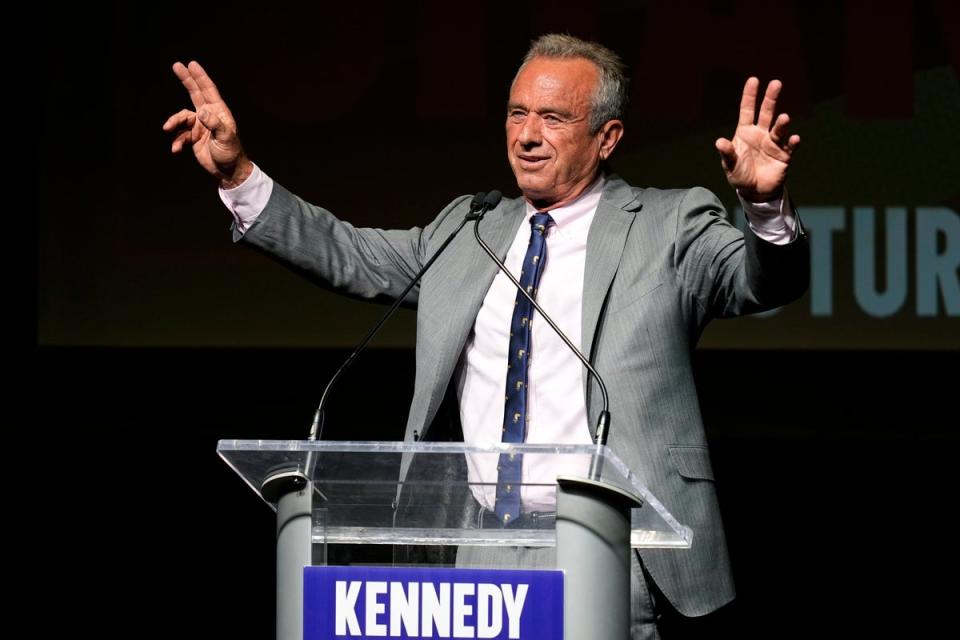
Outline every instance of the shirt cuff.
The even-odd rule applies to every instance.
[[[794,213],[785,190],[781,198],[767,202],[755,203],[746,201],[737,191],[737,194],[743,208],[744,213],[751,229],[759,238],[771,243],[781,245],[788,244],[797,238],[798,227]]]
[[[229,189],[218,189],[221,200],[231,213],[235,221],[237,230],[242,234],[246,232],[259,216],[266,206],[272,193],[274,183],[272,179],[263,172],[254,164],[252,173],[246,180],[236,187]]]

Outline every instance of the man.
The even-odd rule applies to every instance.
[[[806,240],[785,199],[784,182],[799,136],[788,134],[786,113],[775,117],[780,82],[770,82],[757,114],[758,79],[750,78],[745,86],[735,135],[715,142],[727,177],[742,199],[752,229],[745,236],[727,223],[720,202],[706,190],[635,189],[602,169],[623,135],[626,83],[621,62],[607,48],[567,36],[547,35],[534,42],[511,86],[506,125],[508,158],[523,199],[505,201],[482,220],[481,233],[516,275],[539,263],[533,274],[537,299],[607,379],[615,424],[608,444],[695,535],[691,550],[644,551],[634,558],[633,637],[656,637],[658,613],[671,607],[685,616],[701,616],[731,601],[734,591],[691,368],[691,353],[707,321],[782,305],[805,291],[808,259]],[[405,438],[429,437],[447,391],[456,393],[463,436],[468,442],[500,441],[519,422],[521,441],[587,443],[601,405],[594,383],[585,381],[579,363],[542,320],[514,312],[521,303],[514,288],[465,233],[440,258],[408,300],[417,305],[417,375]],[[173,65],[195,107],[172,116],[163,128],[174,133],[173,153],[190,144],[200,164],[220,180],[221,196],[236,218],[235,236],[351,295],[370,299],[396,296],[465,215],[470,198],[458,198],[424,229],[396,230],[357,229],[272,183],[244,154],[234,120],[209,77],[197,63]],[[506,524],[542,507],[543,496],[529,491],[512,504],[500,490],[494,495],[477,495],[481,507]],[[475,478],[497,473],[474,464],[469,471]],[[529,347],[515,350],[518,331],[525,334]],[[645,575],[656,583],[648,590]]]

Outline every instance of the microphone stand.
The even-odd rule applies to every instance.
[[[597,382],[602,394],[603,408],[600,413],[594,436],[596,450],[591,460],[589,475],[590,480],[599,480],[602,470],[603,459],[602,450],[607,441],[610,423],[609,402],[607,389],[599,374],[591,364],[580,351],[524,288],[482,238],[479,232],[479,223],[486,211],[484,208],[476,217],[474,221],[474,235],[480,246],[523,295],[576,356]],[[498,192],[491,192],[488,198],[495,193],[499,196]]]
[[[556,521],[557,567],[565,572],[564,621],[566,633],[572,637],[625,638],[628,634],[630,575],[631,568],[630,529],[631,508],[642,506],[635,496],[601,479],[603,452],[609,431],[610,418],[608,393],[600,376],[579,350],[527,292],[479,235],[479,215],[474,224],[474,235],[481,247],[571,350],[597,381],[603,397],[603,405],[595,433],[596,447],[592,456],[588,479],[558,476]],[[597,611],[606,611],[607,615],[597,615]]]
[[[472,198],[469,211],[457,227],[445,240],[397,297],[387,311],[376,324],[372,327],[331,378],[324,389],[320,402],[315,412],[308,437],[309,442],[317,440],[322,432],[324,421],[324,408],[331,389],[386,322],[395,312],[405,299],[407,295],[468,222],[483,215],[487,209],[494,207],[488,201],[487,193],[479,192]],[[316,465],[315,451],[308,451],[305,470],[307,478],[313,479]]]

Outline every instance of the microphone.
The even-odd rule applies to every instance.
[[[308,440],[312,441],[317,440],[322,432],[324,417],[324,409],[330,390],[386,322],[395,312],[411,290],[435,261],[444,251],[468,221],[481,217],[489,209],[495,207],[501,197],[499,192],[492,192],[497,194],[496,200],[492,200],[489,195],[483,192],[478,192],[471,200],[469,210],[462,221],[412,279],[387,311],[359,343],[332,377],[324,389],[320,402],[315,412],[309,433]]]
[[[448,246],[459,232],[473,216],[481,215],[491,206],[487,199],[487,194],[479,192],[471,200],[469,211],[463,220],[413,278],[384,315],[366,335],[332,377],[326,386],[314,415],[308,438],[310,442],[318,439],[322,431],[324,416],[323,410],[330,391],[337,381],[397,309],[413,287]],[[318,456],[316,451],[310,450],[307,454],[303,471],[298,464],[295,468],[285,464],[271,470],[261,484],[261,495],[270,502],[276,502],[283,496],[296,491],[301,491],[310,485],[314,476]],[[311,490],[325,500],[327,496],[314,484]]]
[[[474,225],[474,236],[483,250],[497,265],[501,272],[505,274],[516,287],[580,361],[597,382],[602,394],[603,408],[600,413],[593,440],[598,448],[591,462],[590,479],[598,479],[602,468],[601,448],[606,445],[609,432],[610,419],[608,391],[600,375],[581,352],[528,292],[524,288],[482,238],[479,232],[479,222],[488,210],[494,208],[500,201],[502,197],[499,191],[491,191],[484,199],[484,206],[473,215]],[[485,206],[490,202],[492,206]]]

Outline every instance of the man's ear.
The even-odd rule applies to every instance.
[[[623,121],[614,119],[606,122],[597,133],[597,139],[599,146],[599,156],[602,161],[607,160],[622,137],[624,133]]]

